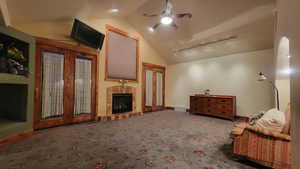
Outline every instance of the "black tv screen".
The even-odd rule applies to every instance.
[[[73,25],[72,34],[71,32],[71,37],[79,42],[96,49],[101,49],[102,47],[105,35],[101,33],[87,25],[77,19],[75,19]]]

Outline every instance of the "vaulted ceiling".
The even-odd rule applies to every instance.
[[[191,12],[193,15],[192,19],[174,20],[180,26],[177,30],[167,26],[161,26],[154,32],[149,32],[148,28],[159,22],[159,17],[147,18],[143,16],[143,13],[160,13],[164,4],[164,0],[7,0],[9,14],[13,23],[26,23],[55,20],[68,19],[76,17],[83,18],[105,18],[118,16],[123,17],[138,30],[169,63],[176,63],[189,61],[204,58],[222,56],[237,53],[272,48],[274,41],[274,27],[275,19],[274,14],[275,4],[275,0],[183,0],[172,0],[175,13],[187,12]],[[117,14],[113,14],[106,11],[112,8],[117,8],[121,11]],[[225,41],[219,41],[230,37],[236,37]],[[187,49],[180,52],[178,50],[186,47]]]

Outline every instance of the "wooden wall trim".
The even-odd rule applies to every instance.
[[[126,36],[135,40],[139,41],[139,37],[137,36],[130,35],[129,33],[118,28],[108,24],[107,23],[106,28],[109,32],[110,31],[120,34],[124,36]]]
[[[164,66],[154,64],[150,63],[143,62],[143,66],[144,68],[153,69],[158,69],[162,71],[165,71],[166,69],[166,67]]]
[[[83,53],[93,55],[98,55],[100,51],[100,50],[93,49],[81,46],[71,45],[73,44],[68,44],[51,39],[44,38],[40,37],[36,37],[36,42],[37,44],[51,46],[63,49],[71,50],[71,51]]]
[[[25,138],[26,137],[33,135],[33,130],[27,130],[29,131],[25,131],[14,136],[7,137],[3,139],[0,139],[0,146],[14,142],[18,141]]]
[[[140,41],[139,37],[130,35],[129,33],[124,31],[120,29],[110,25],[106,25],[106,30],[105,47],[105,81],[111,81],[118,82],[121,80],[128,80],[128,82],[133,82],[138,83],[139,81],[139,73],[140,55]],[[133,39],[137,41],[137,45],[136,54],[137,54],[136,59],[136,79],[115,78],[109,77],[108,74],[108,47],[109,35],[109,31],[114,32],[119,34]]]

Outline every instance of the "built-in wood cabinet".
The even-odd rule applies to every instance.
[[[202,114],[214,116],[232,120],[234,120],[236,115],[236,97],[234,96],[228,96],[212,95],[206,96],[208,95],[196,95],[194,96],[190,96],[190,113],[198,114]]]
[[[99,51],[87,48],[71,45],[42,38],[36,38],[36,50],[35,101],[34,129],[44,128],[66,124],[93,120],[95,119],[97,99],[97,60]]]

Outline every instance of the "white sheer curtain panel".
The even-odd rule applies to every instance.
[[[153,98],[152,100],[153,95],[152,97],[153,93],[153,71],[149,70],[146,70],[146,89],[145,104],[147,106],[152,106],[153,103],[152,102]]]
[[[92,61],[88,59],[82,58],[76,58],[75,69],[75,97],[74,114],[77,115],[83,114],[87,114],[91,113],[91,77]]]
[[[42,74],[43,78],[42,83],[43,90],[42,91],[42,114],[41,119],[45,119],[53,117],[58,117],[63,115],[63,103],[64,81],[64,55],[60,53],[45,52],[41,53],[43,54]]]
[[[157,79],[157,84],[156,97],[157,95],[156,101],[157,99],[156,104],[158,106],[162,106],[163,104],[163,73],[159,72],[158,71],[156,75]]]

